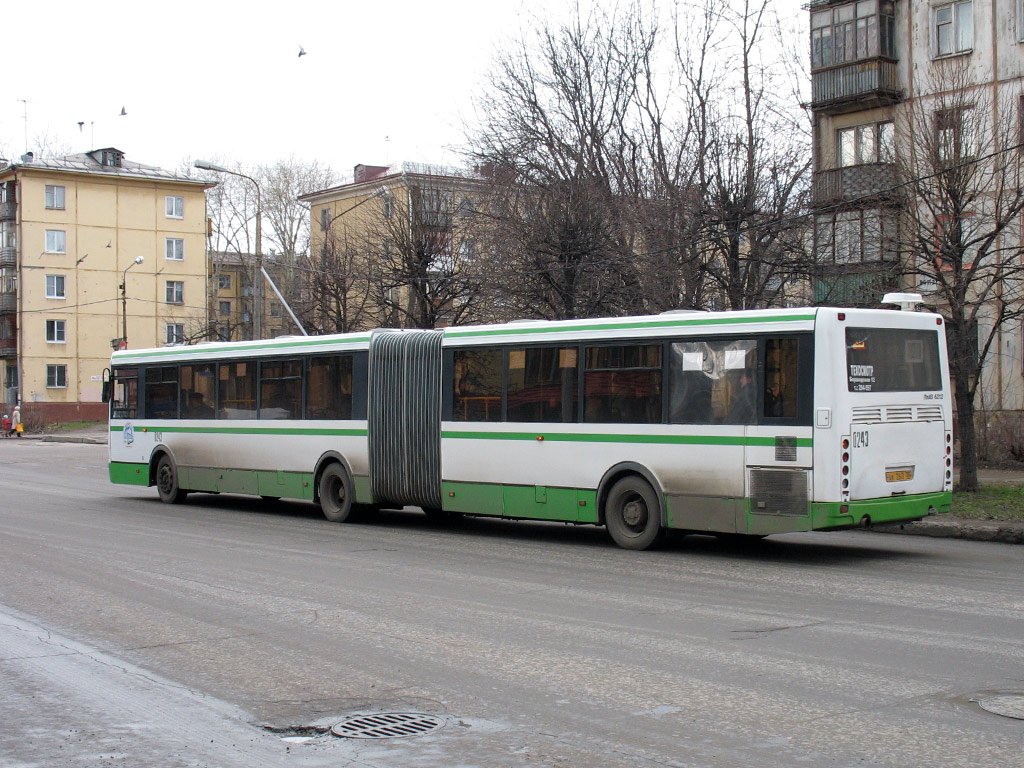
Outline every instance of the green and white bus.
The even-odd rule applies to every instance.
[[[943,320],[933,313],[882,310],[808,308],[728,312],[671,313],[652,316],[453,327],[440,330],[401,330],[122,351],[112,355],[109,471],[112,482],[156,487],[163,502],[178,503],[190,492],[237,493],[312,500],[330,521],[344,522],[356,507],[420,507],[431,515],[465,514],[604,525],[618,545],[636,550],[652,546],[666,530],[756,536],[914,520],[949,507],[952,487],[952,421]]]

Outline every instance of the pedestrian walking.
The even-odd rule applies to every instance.
[[[10,417],[10,415],[5,413],[2,417],[2,429],[0,429],[0,434],[4,438],[10,437],[13,432],[13,423]]]
[[[24,426],[22,422],[21,415],[20,405],[18,405],[13,409],[12,419],[16,438],[21,438],[24,431]]]

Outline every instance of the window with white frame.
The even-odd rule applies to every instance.
[[[932,48],[934,58],[954,55],[971,51],[973,47],[973,0],[963,0],[959,2],[954,2],[932,8]]]
[[[67,366],[60,364],[48,365],[47,366],[47,379],[46,384],[47,388],[67,388]]]
[[[58,185],[45,185],[45,207],[48,209],[65,209],[65,187]]]
[[[46,341],[52,343],[66,343],[66,320],[45,320],[45,327]]]
[[[171,196],[169,195],[165,197],[165,216],[169,218],[183,219],[184,198],[181,196]]]
[[[1016,26],[1017,38],[1018,42],[1024,42],[1024,0],[1017,0]]]
[[[45,251],[48,253],[66,253],[66,232],[63,230],[45,230]]]
[[[876,209],[839,211],[833,216],[819,216],[815,223],[815,248],[823,263],[847,264],[871,263],[895,259],[896,255],[896,223],[894,215],[887,211]]]
[[[811,48],[812,70],[878,56],[895,57],[895,45],[894,26],[895,12],[892,0],[856,0],[858,1],[813,11],[811,17]]]
[[[165,256],[167,260],[176,260],[181,261],[184,257],[184,239],[180,238],[171,238],[169,237],[165,239]]]
[[[65,283],[65,275],[60,275],[51,274],[46,276],[46,298],[57,299],[62,299],[66,298]]]
[[[893,162],[894,155],[893,146],[894,136],[893,125],[890,121],[848,127],[837,131],[837,164],[841,167],[881,162]]]
[[[183,294],[184,290],[184,281],[166,281],[166,302],[172,304],[183,304],[184,302]]]
[[[219,274],[218,277],[218,290],[231,290],[231,274]]]
[[[165,342],[169,345],[184,343],[184,323],[167,323],[165,326]]]

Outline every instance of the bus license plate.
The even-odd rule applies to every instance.
[[[887,483],[909,481],[913,479],[914,472],[912,468],[910,469],[888,470],[885,474]]]

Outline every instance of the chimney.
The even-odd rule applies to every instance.
[[[357,164],[354,169],[354,183],[361,183],[374,180],[387,172],[388,166],[376,166],[361,164]]]

